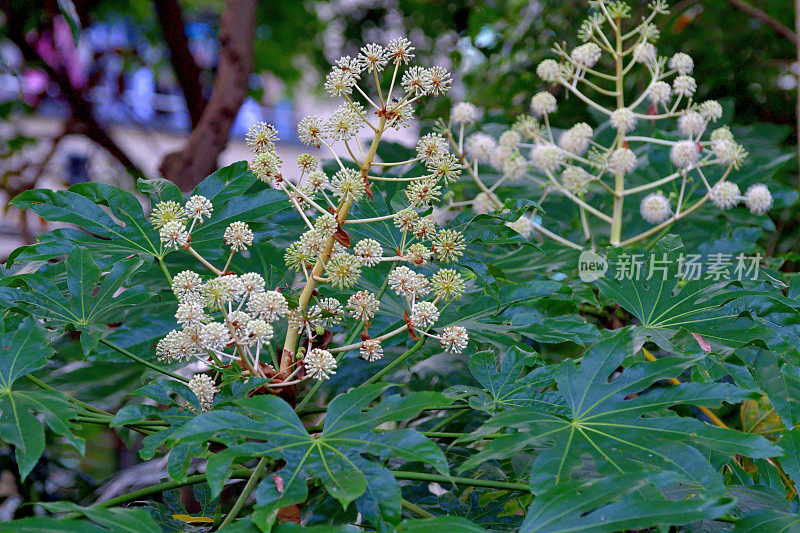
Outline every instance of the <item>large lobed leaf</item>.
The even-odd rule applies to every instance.
[[[190,421],[167,438],[169,442],[178,443],[204,442],[213,435],[234,435],[249,442],[234,443],[209,459],[206,471],[213,495],[219,494],[234,462],[248,457],[268,457],[285,461],[285,466],[262,481],[255,493],[257,502],[253,520],[262,528],[270,528],[281,508],[304,501],[308,495],[308,480],[319,480],[330,494],[346,508],[354,499],[359,512],[380,529],[398,525],[400,518],[400,490],[391,473],[381,463],[390,457],[427,463],[443,474],[448,474],[448,465],[443,453],[437,446],[415,430],[407,429],[376,431],[377,427],[387,422],[407,420],[427,408],[447,404],[449,400],[440,394],[426,392],[390,396],[366,411],[362,411],[386,389],[386,385],[375,384],[360,387],[335,399],[329,404],[323,432],[310,435],[291,407],[277,396],[258,396],[237,400],[233,403],[247,414],[225,410],[217,410],[205,413]]]

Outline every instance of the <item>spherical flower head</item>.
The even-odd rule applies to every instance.
[[[526,139],[533,139],[538,135],[540,128],[536,118],[524,114],[517,117],[512,127],[513,130],[518,132]]]
[[[181,348],[184,341],[185,334],[183,331],[173,330],[166,334],[166,336],[159,340],[156,346],[156,356],[159,361],[170,363],[183,359],[183,354]]]
[[[612,112],[610,119],[610,121],[613,127],[622,133],[626,133],[634,129],[637,123],[637,119],[633,112],[628,108],[619,108]]]
[[[358,103],[345,102],[336,109],[325,124],[325,129],[327,136],[334,140],[349,140],[357,135],[361,127],[363,114],[364,114],[363,107]]]
[[[403,255],[404,260],[419,266],[423,265],[430,259],[431,251],[424,245],[420,243],[416,243],[407,247]]]
[[[338,223],[333,215],[329,213],[324,213],[317,218],[314,222],[314,229],[326,238],[331,237],[337,231],[339,226]]]
[[[678,128],[681,133],[687,137],[692,138],[699,136],[705,130],[706,124],[706,120],[700,113],[693,111],[688,111],[678,119]]]
[[[238,277],[243,289],[243,293],[249,297],[265,292],[265,280],[260,274],[253,272],[248,272]]]
[[[503,161],[501,169],[504,177],[510,182],[516,182],[523,178],[526,175],[528,166],[527,161],[519,154],[517,153],[507,158]]]
[[[685,141],[680,141],[673,145],[670,150],[670,158],[673,164],[677,167],[683,169],[691,167],[699,160],[701,147],[694,141],[690,140],[683,140]]]
[[[195,374],[188,383],[188,386],[196,396],[200,404],[203,411],[207,411],[212,408],[214,396],[219,390],[214,386],[214,382],[208,375],[202,374]]]
[[[481,192],[473,199],[472,208],[476,214],[486,214],[491,213],[497,210],[500,203],[495,195],[491,195],[485,192]]]
[[[424,296],[430,291],[429,282],[424,276],[413,271],[405,266],[398,266],[389,273],[388,280],[388,284],[397,295],[410,299]]]
[[[289,312],[288,304],[284,296],[280,293],[273,290],[258,294],[255,294],[248,299],[247,306],[248,313],[264,320],[268,323],[276,322],[279,318],[284,316]]]
[[[445,229],[438,232],[432,243],[431,249],[439,261],[446,263],[453,262],[457,262],[462,255],[466,245],[463,235],[458,231],[451,229]]]
[[[251,126],[245,138],[246,144],[253,153],[257,154],[263,151],[273,151],[275,148],[275,142],[279,140],[276,129],[273,125],[263,122],[258,122]]]
[[[314,171],[309,174],[307,180],[307,184],[311,189],[312,192],[317,192],[323,190],[328,187],[329,183],[328,177],[324,172],[320,171]]]
[[[397,212],[394,218],[394,223],[396,227],[403,231],[413,231],[415,225],[419,217],[417,212],[413,207],[409,207]]]
[[[537,74],[544,82],[555,82],[561,77],[561,67],[554,59],[546,59],[539,63],[536,69]]]
[[[729,181],[721,180],[714,185],[711,190],[709,196],[713,204],[723,211],[731,208],[737,204],[740,198],[740,188],[734,183]]]
[[[450,90],[451,80],[450,74],[447,70],[440,66],[436,66],[426,69],[426,74],[428,81],[429,89],[428,94],[435,95],[433,96],[444,94]]]
[[[419,239],[424,240],[431,239],[436,233],[436,225],[434,221],[431,217],[422,217],[413,224],[412,234]]]
[[[532,97],[530,107],[535,116],[540,117],[544,115],[554,113],[557,109],[557,102],[555,97],[550,93],[546,91],[542,91]]]
[[[507,148],[516,149],[522,141],[522,135],[518,132],[512,129],[503,132],[500,136],[498,140],[498,145]]]
[[[526,239],[531,237],[534,228],[533,221],[528,217],[523,215],[514,222],[506,222],[505,225],[513,230],[519,234]]]
[[[165,224],[160,228],[159,235],[161,242],[165,244],[167,248],[176,248],[186,246],[189,241],[189,233],[186,231],[185,222],[180,220],[173,220]]]
[[[591,42],[579,46],[572,50],[570,55],[573,60],[580,65],[587,68],[592,68],[599,60],[601,56],[601,50],[597,44]]]
[[[233,340],[226,325],[216,322],[212,322],[202,326],[200,333],[200,342],[203,347],[210,350],[221,351],[230,344],[232,344]]]
[[[341,323],[344,312],[342,304],[336,298],[321,298],[312,308],[309,314],[320,317],[320,324],[326,327],[331,327]]]
[[[331,187],[335,196],[346,201],[355,202],[362,198],[366,190],[366,185],[360,174],[353,170],[348,168],[338,170],[331,180]]]
[[[209,219],[213,210],[213,205],[206,197],[199,195],[193,195],[186,203],[184,209],[186,214],[189,218],[198,222],[202,223],[204,217]]]
[[[709,100],[702,103],[699,107],[699,111],[703,118],[711,122],[715,122],[722,117],[723,111],[722,107],[717,101],[713,100]]]
[[[423,329],[428,327],[435,323],[439,316],[439,312],[435,305],[431,302],[423,301],[415,303],[410,316],[410,322],[413,327]]]
[[[671,101],[672,93],[672,89],[668,83],[661,81],[657,81],[650,86],[647,93],[648,97],[653,104],[667,104]]]
[[[327,74],[324,86],[326,92],[331,98],[339,97],[351,94],[360,77],[361,67],[359,61],[348,56],[339,59],[336,66]]]
[[[306,372],[310,377],[321,381],[328,380],[332,375],[336,374],[337,364],[336,360],[329,351],[319,348],[314,348],[303,358],[304,367]]]
[[[417,144],[417,156],[423,161],[428,162],[444,156],[449,153],[448,143],[444,137],[436,133],[429,133],[420,138]]]
[[[638,63],[647,65],[654,64],[657,59],[657,51],[655,46],[648,42],[643,42],[635,47],[633,53],[633,59]]]
[[[204,307],[199,299],[189,299],[179,304],[179,305],[175,314],[176,321],[180,324],[185,326],[190,325],[198,325],[205,321],[206,317]]]
[[[201,277],[196,272],[186,270],[180,272],[173,277],[171,285],[172,290],[179,302],[198,298],[202,294],[203,284]]]
[[[676,70],[680,75],[687,75],[693,73],[694,64],[692,58],[688,55],[684,53],[677,53],[671,57],[669,61],[669,68]]]
[[[462,166],[458,158],[453,154],[447,154],[427,162],[426,169],[433,179],[440,181],[446,186],[451,182],[456,180],[460,175],[462,171]]]
[[[465,293],[465,283],[462,276],[456,271],[452,269],[439,269],[431,278],[430,283],[436,297],[444,302],[448,302],[459,298]]]
[[[640,207],[641,216],[648,222],[655,225],[665,221],[671,215],[671,207],[668,199],[660,192],[656,192],[648,195],[642,200]]]
[[[274,328],[263,319],[254,319],[247,322],[247,329],[250,334],[250,343],[255,344],[259,342],[266,343],[272,339],[274,335]]]
[[[454,105],[451,110],[451,120],[454,124],[461,125],[469,125],[475,123],[480,117],[480,110],[474,105],[467,102],[461,102]]]
[[[589,185],[591,181],[591,176],[583,168],[575,166],[568,166],[561,172],[561,182],[566,190],[577,196],[582,197],[588,192]]]
[[[358,59],[363,69],[370,73],[375,72],[382,72],[389,60],[389,56],[387,50],[379,44],[371,43],[362,47],[359,54]]]
[[[720,139],[712,142],[711,147],[713,152],[717,158],[718,162],[723,165],[731,165],[737,169],[746,158],[748,154],[742,146],[732,140],[724,139]]]
[[[380,360],[383,356],[383,350],[379,339],[367,339],[362,342],[360,349],[360,357],[369,362],[374,362]]]
[[[773,205],[773,197],[765,184],[752,184],[747,190],[744,196],[747,207],[753,214],[762,215],[766,214]]]
[[[408,64],[414,57],[413,51],[414,49],[409,40],[403,37],[391,39],[386,48],[390,60],[396,65],[403,64]]]
[[[275,151],[263,151],[256,155],[250,164],[250,168],[259,180],[265,183],[274,184],[278,181],[281,172],[282,160]]]
[[[317,116],[307,116],[302,119],[298,125],[298,137],[304,144],[318,148],[321,146],[326,137],[324,130],[323,122],[321,118]]]
[[[233,252],[245,250],[253,243],[253,232],[245,222],[239,221],[235,221],[228,226],[225,231],[223,237],[224,242],[231,247],[231,251]]]
[[[716,129],[710,134],[710,141],[715,142],[721,140],[734,141],[734,137],[728,126],[724,126]]]
[[[360,277],[361,273],[361,260],[347,253],[334,253],[331,257],[325,267],[327,273],[331,283],[334,287],[347,289],[355,285]]]
[[[478,132],[471,135],[467,140],[467,154],[473,159],[483,163],[488,163],[490,160],[493,152],[497,145],[494,139],[485,133]]]
[[[298,156],[297,161],[297,165],[301,172],[306,173],[310,173],[316,171],[319,167],[319,163],[318,159],[314,156],[307,153],[303,153]]]
[[[579,123],[571,128],[563,132],[559,138],[558,143],[561,148],[567,152],[576,155],[582,155],[588,149],[589,141],[593,134],[592,128],[587,123]]]
[[[406,93],[412,96],[427,95],[430,90],[430,82],[427,70],[418,66],[413,66],[405,71],[401,81],[401,85]]]
[[[383,253],[383,249],[379,242],[371,238],[367,238],[360,241],[356,244],[353,250],[353,254],[360,261],[363,266],[371,267],[377,265],[381,260]]]
[[[149,219],[155,228],[160,229],[170,222],[181,222],[185,225],[187,219],[187,215],[183,208],[177,202],[171,201],[160,202],[153,208]]]
[[[697,88],[695,79],[687,75],[678,75],[673,81],[672,87],[674,93],[682,96],[689,97],[693,95]]]
[[[350,315],[355,319],[364,320],[364,322],[369,322],[379,310],[380,304],[379,300],[369,291],[363,290],[352,295],[348,300],[347,307],[350,311]]]
[[[437,202],[441,193],[441,188],[435,178],[427,178],[412,182],[406,189],[406,195],[411,205],[418,207],[427,207],[432,203]]]
[[[561,167],[565,159],[565,154],[561,149],[556,146],[549,144],[538,144],[531,150],[531,160],[536,168],[544,172],[551,172],[556,170]]]
[[[609,157],[608,162],[609,166],[613,172],[623,174],[628,174],[636,168],[639,160],[631,149],[622,147],[613,151]]]
[[[212,309],[220,308],[235,299],[243,293],[244,289],[237,275],[226,275],[209,280],[204,286],[203,297],[206,306]]]
[[[467,346],[469,338],[467,331],[463,326],[448,326],[443,329],[440,338],[440,345],[446,352],[457,354],[461,353]]]

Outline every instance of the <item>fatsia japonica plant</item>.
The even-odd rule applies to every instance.
[[[30,189],[11,202],[58,226],[12,253],[0,272],[0,435],[7,496],[0,531],[428,531],[471,531],[790,530],[798,522],[800,351],[800,278],[781,272],[781,262],[756,245],[748,211],[717,224],[718,236],[699,251],[663,229],[708,200],[731,209],[740,192],[719,204],[719,194],[745,153],[724,128],[710,141],[700,140],[719,110],[713,104],[696,105],[671,84],[649,114],[634,99],[598,115],[603,123],[565,130],[556,143],[548,95],[535,97],[540,118],[523,117],[498,140],[469,130],[478,112],[467,103],[454,106],[450,126],[419,136],[410,146],[386,140],[397,129],[410,136],[415,103],[445,95],[451,82],[446,69],[415,65],[412,44],[402,37],[338,60],[323,85],[338,106],[329,116],[303,118],[297,136],[309,149],[290,164],[279,156],[277,129],[257,123],[245,138],[253,156],[211,174],[187,195],[165,180],[139,180],[138,196],[100,183],[82,183],[63,191]],[[541,68],[579,99],[602,60],[647,70],[657,88],[668,77],[688,79],[691,62],[680,54],[667,61],[655,54],[653,18],[667,7],[655,1],[642,23],[623,30],[630,11],[622,2],[594,1],[580,47]],[[588,223],[594,209],[618,207],[624,231],[631,220],[631,188],[649,196],[668,184],[676,187],[675,208],[646,232],[648,247],[635,248],[638,237],[616,232],[611,214],[607,233]],[[526,236],[549,214],[548,191],[573,204],[578,241],[559,235],[539,247]],[[608,241],[603,268],[587,281],[578,275],[576,248],[593,245]],[[118,471],[97,470],[95,456],[109,435],[139,458],[120,460]],[[639,124],[677,117],[679,133],[628,131],[613,125],[621,108]],[[570,191],[554,169],[540,169],[546,158],[593,175],[583,191]],[[759,180],[767,180],[778,159],[772,146],[766,157],[754,152]],[[500,188],[525,176],[546,181],[545,190]],[[743,201],[762,216],[772,196],[750,192]],[[620,177],[622,193],[603,205],[599,196]],[[630,173],[608,171],[620,156],[635,162]],[[661,152],[679,167],[656,178]],[[456,201],[471,181],[483,196]]]
[[[730,128],[719,123],[724,110],[717,100],[694,101],[698,83],[692,76],[695,64],[689,55],[680,51],[669,57],[660,56],[655,44],[661,32],[654,21],[669,11],[665,0],[654,0],[648,4],[649,15],[631,23],[631,7],[623,2],[599,0],[589,3],[594,11],[581,25],[578,37],[583,43],[569,51],[557,43],[553,49],[559,60],[546,59],[537,66],[536,74],[551,87],[532,96],[530,106],[532,115],[523,115],[497,139],[481,131],[465,135],[480,117],[480,111],[467,101],[454,106],[448,123],[439,125],[466,169],[464,175],[476,184],[479,192],[472,202],[480,212],[500,210],[504,205],[497,188],[525,180],[537,188],[531,192],[539,205],[512,225],[526,236],[533,231],[569,247],[580,249],[609,243],[613,246],[636,244],[691,215],[709,201],[721,210],[727,210],[743,201],[753,214],[764,215],[773,204],[773,197],[764,183],[754,183],[743,192],[732,178],[747,156],[746,148],[736,142]],[[548,209],[548,196],[566,197],[579,215],[581,232],[576,236],[565,236],[560,229],[547,229],[540,208]],[[596,127],[582,121],[560,131],[551,126],[551,119],[558,111],[558,91],[566,98],[578,98],[597,118]],[[650,228],[623,232],[634,216],[640,217]],[[644,72],[647,84],[643,87],[629,81]],[[451,201],[451,208],[465,204]]]

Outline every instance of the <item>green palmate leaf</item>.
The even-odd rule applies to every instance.
[[[652,490],[653,486],[663,488],[675,482],[675,476],[664,472],[649,475],[636,474],[616,475],[600,479],[565,482],[537,496],[527,511],[525,520],[519,531],[523,533],[591,532],[616,532],[626,530],[647,529],[659,526],[684,525],[697,520],[715,518],[723,514],[733,506],[733,499],[722,497],[706,500],[696,497],[680,500],[671,500]]]
[[[757,382],[769,399],[770,403],[780,417],[781,421],[788,427],[793,427],[800,423],[800,370],[795,365],[784,362],[772,352],[765,350],[754,350],[757,354],[753,364],[753,373]]]
[[[390,473],[379,462],[391,457],[428,463],[442,473],[448,473],[448,466],[440,448],[414,430],[374,431],[380,424],[391,421],[405,420],[432,406],[447,404],[449,400],[437,393],[413,393],[406,396],[390,396],[366,411],[362,411],[385,390],[386,386],[378,384],[358,388],[333,400],[328,409],[323,430],[320,434],[310,435],[289,405],[276,396],[259,396],[237,400],[235,404],[249,415],[219,410],[205,413],[192,420],[169,437],[170,442],[203,442],[215,434],[251,440],[243,443],[231,443],[227,449],[212,456],[205,471],[213,494],[219,494],[234,462],[247,457],[268,457],[285,460],[286,466],[264,479],[256,490],[257,505],[254,520],[260,527],[267,528],[274,522],[279,508],[306,500],[308,480],[319,480],[331,495],[345,507],[354,500],[359,511],[377,527],[384,529],[400,521],[400,490]]]
[[[727,280],[716,281],[703,273],[699,279],[684,279],[681,268],[688,272],[686,265],[687,256],[679,240],[670,237],[663,239],[648,253],[631,253],[614,249],[609,252],[609,268],[606,276],[596,281],[602,294],[613,302],[618,304],[637,318],[640,323],[637,333],[637,346],[649,338],[663,348],[673,352],[678,351],[670,340],[682,329],[700,335],[714,348],[728,352],[758,339],[771,336],[770,332],[745,318],[737,318],[738,311],[726,308],[724,304],[745,294],[726,290]]]
[[[158,232],[145,216],[140,201],[132,194],[112,186],[98,183],[83,183],[72,186],[68,191],[58,191],[47,189],[37,189],[23,192],[12,200],[11,204],[22,209],[30,209],[46,220],[74,224],[88,233],[72,230],[60,232],[60,236],[69,242],[103,250],[98,256],[109,255],[118,259],[133,254],[141,254],[160,258],[166,253],[159,238]],[[36,245],[22,249],[9,259],[23,258],[30,254],[45,256],[45,253],[37,254]],[[112,213],[107,213],[103,206],[107,207]]]
[[[41,414],[50,429],[63,436],[82,453],[84,446],[83,440],[73,435],[72,430],[78,427],[68,422],[78,410],[63,395],[52,391],[26,390],[14,386],[18,379],[42,367],[53,351],[48,345],[49,339],[44,329],[33,318],[25,318],[14,330],[5,332],[0,337],[0,439],[14,446],[18,466],[23,479],[28,475],[38,461],[44,449],[44,428],[33,412]]]
[[[144,509],[124,508],[104,508],[96,506],[84,507],[68,502],[39,502],[43,507],[52,512],[59,513],[66,513],[71,512],[78,513],[84,516],[90,521],[115,532],[140,533],[158,533],[162,530]],[[56,527],[59,522],[51,519],[53,523],[51,527]]]
[[[540,390],[553,384],[553,379],[549,368],[542,365],[543,361],[534,354],[526,353],[517,348],[511,348],[503,356],[499,370],[495,367],[495,352],[488,351],[475,354],[469,360],[470,373],[486,390],[487,396],[483,402],[479,396],[470,400],[471,405],[477,409],[494,410],[533,405],[538,405],[546,409],[558,409],[564,400],[556,393],[544,393]],[[524,368],[538,367],[525,374]]]
[[[800,429],[794,427],[793,429],[785,431],[777,442],[784,452],[781,461],[781,465],[786,473],[794,482],[796,487],[800,482]]]
[[[487,530],[473,523],[466,519],[457,517],[436,517],[424,519],[403,521],[397,529],[397,533],[429,533],[432,531],[474,533],[479,533]]]
[[[731,531],[734,533],[757,533],[770,532],[793,533],[800,532],[800,515],[776,510],[760,510],[748,514],[737,520],[735,525]]]
[[[0,301],[22,304],[30,314],[47,322],[50,326],[60,329],[71,328],[81,333],[81,344],[86,355],[97,345],[102,333],[109,329],[106,324],[119,318],[122,313],[147,300],[151,296],[143,287],[135,287],[121,290],[130,276],[142,263],[141,259],[132,257],[116,262],[109,272],[105,274],[99,269],[88,248],[80,246],[72,249],[65,262],[67,295],[51,280],[39,274],[23,275],[16,277],[28,289],[0,289]]]
[[[511,428],[518,431],[490,441],[482,450],[464,463],[462,469],[472,468],[487,460],[509,458],[521,451],[535,447],[541,450],[532,467],[531,485],[536,493],[569,479],[572,472],[584,466],[582,457],[591,455],[600,473],[627,473],[645,470],[676,472],[682,482],[711,492],[720,490],[722,480],[696,447],[712,449],[727,454],[739,453],[757,458],[779,455],[782,450],[762,437],[714,427],[693,418],[677,416],[667,408],[682,404],[717,407],[724,401],[737,402],[752,394],[732,385],[688,383],[675,386],[653,387],[656,382],[678,375],[693,364],[693,359],[671,357],[620,368],[626,358],[632,354],[632,331],[628,328],[615,331],[608,339],[593,346],[584,356],[580,366],[566,360],[553,372],[558,389],[565,398],[567,415],[559,415],[537,406],[513,408],[494,416],[475,433],[477,437]]]

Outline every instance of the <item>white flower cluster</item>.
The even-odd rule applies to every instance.
[[[270,124],[258,123],[251,128],[245,140],[254,154],[249,166],[258,179],[285,193],[306,229],[284,252],[285,265],[297,272],[299,293],[267,289],[264,278],[254,271],[239,275],[227,271],[234,254],[253,246],[254,234],[245,222],[231,222],[221,239],[231,252],[225,267],[217,269],[191,246],[191,230],[213,211],[210,201],[193,196],[184,208],[169,201],[155,206],[152,218],[167,245],[188,251],[215,275],[208,279],[189,269],[174,276],[171,288],[179,303],[175,318],[179,326],[157,343],[157,357],[166,362],[197,359],[218,368],[236,364],[254,376],[272,378],[266,387],[291,386],[306,379],[326,380],[336,373],[341,354],[356,349],[367,362],[382,358],[386,340],[406,332],[413,340],[422,336],[435,338],[443,349],[458,354],[467,347],[467,329],[453,324],[438,328],[440,304],[463,296],[466,286],[461,274],[449,266],[460,261],[467,243],[457,229],[439,227],[427,213],[439,201],[445,186],[460,175],[463,166],[441,134],[428,134],[419,139],[415,158],[401,162],[380,162],[376,154],[384,131],[409,125],[415,101],[424,96],[441,94],[449,90],[450,76],[443,68],[408,66],[414,51],[407,39],[395,39],[386,46],[370,44],[363,47],[357,57],[344,57],[338,60],[324,83],[327,93],[344,101],[329,118],[305,117],[298,127],[301,140],[314,149],[325,150],[339,169],[330,176],[321,170],[319,155],[304,153],[297,158],[297,175],[287,175],[277,149],[278,131]],[[356,288],[366,269],[377,269],[383,264],[392,267],[383,271],[389,288],[406,299],[405,326],[373,336],[369,329],[381,307],[381,294]],[[387,214],[368,219],[361,214],[376,210],[370,206],[384,182],[404,184],[406,204]],[[342,346],[330,345],[331,332],[348,329],[356,332],[362,327],[361,342]],[[205,406],[213,400],[213,383],[198,375],[192,388]],[[349,225],[376,224],[376,237],[350,242]],[[385,168],[414,165],[421,162],[422,175],[384,174]],[[280,320],[285,320],[287,333],[281,348],[270,345]],[[392,227],[388,240],[399,243],[387,251],[378,239]],[[345,302],[325,294],[329,285],[339,297],[342,290],[352,291]],[[463,109],[463,118],[468,121],[475,110]],[[391,79],[387,88],[381,80]]]
[[[551,116],[558,111],[557,89],[537,92],[530,101],[531,115],[523,115],[496,141],[486,133],[464,131],[481,116],[481,111],[466,101],[452,107],[449,135],[472,180],[479,184],[481,191],[470,204],[478,214],[503,208],[496,189],[504,182],[512,183],[526,177],[542,189],[539,204],[553,193],[561,194],[576,204],[586,241],[592,240],[594,230],[604,224],[610,225],[611,245],[635,242],[658,230],[651,229],[623,241],[622,232],[623,207],[635,198],[640,200],[639,211],[644,221],[657,226],[670,224],[686,216],[708,200],[722,209],[729,209],[742,200],[752,213],[764,215],[772,205],[772,197],[765,185],[753,185],[744,196],[728,178],[745,160],[747,153],[726,127],[711,128],[724,114],[718,101],[694,101],[698,83],[692,76],[695,64],[685,52],[662,58],[655,45],[660,33],[652,20],[667,9],[664,1],[650,2],[651,12],[629,30],[619,32],[618,20],[630,19],[631,8],[621,0],[592,0],[591,5],[596,10],[583,25],[578,36],[585,42],[569,51],[558,45],[554,46],[560,61],[545,59],[535,69],[542,80],[575,97],[606,117],[606,125],[617,133],[612,142],[602,145],[589,124],[580,123],[559,133],[551,127]],[[673,170],[663,177],[646,178],[640,169],[641,161],[651,160],[658,149],[668,151]],[[566,245],[581,249],[584,243],[566,239],[524,218],[508,226],[527,236],[533,229]],[[636,95],[627,94],[624,77],[636,66],[650,79],[644,90]],[[639,132],[649,130],[653,121],[676,127],[678,139],[653,138]],[[491,185],[481,175],[482,166],[491,166],[500,177]],[[612,203],[611,213],[602,212]]]

